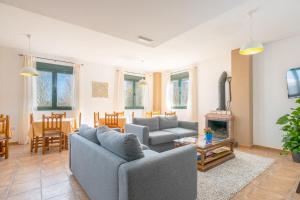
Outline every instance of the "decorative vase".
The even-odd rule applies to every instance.
[[[292,157],[294,161],[294,162],[299,163],[300,163],[300,153],[296,153],[292,152]]]
[[[210,143],[212,142],[213,134],[211,133],[206,133],[205,136],[206,141]]]

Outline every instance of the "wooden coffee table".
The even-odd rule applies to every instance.
[[[175,141],[175,146],[179,147],[180,146],[191,144],[195,144],[197,147],[197,167],[199,171],[206,171],[227,161],[235,157],[233,147],[234,143],[233,139],[213,139],[212,143],[207,143],[203,136],[198,136],[200,137],[188,137],[176,140]]]

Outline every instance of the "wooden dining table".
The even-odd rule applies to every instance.
[[[38,119],[38,120],[33,121],[32,125],[30,126],[29,133],[29,138],[32,139],[37,136],[40,137],[42,137],[43,136],[42,131],[42,119]],[[68,135],[73,132],[74,128],[74,118],[62,118],[62,132],[67,135]],[[67,140],[64,144],[64,149],[68,149],[68,143]]]

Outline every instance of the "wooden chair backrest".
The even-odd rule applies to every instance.
[[[124,111],[122,112],[115,112],[114,110],[114,114],[118,114],[119,117],[124,117],[125,116],[125,112]]]
[[[165,116],[167,117],[176,116],[176,112],[165,112]]]
[[[105,113],[105,125],[112,128],[118,127],[118,114],[109,114]]]
[[[0,135],[4,135],[7,139],[9,136],[9,117],[8,115],[4,116],[6,115],[0,115]]]
[[[94,112],[94,127],[97,127],[99,125],[100,117],[99,112]]]
[[[146,112],[146,118],[152,118],[152,112]]]
[[[33,114],[34,113],[30,113],[30,124],[31,126],[34,120],[33,115]]]
[[[61,114],[62,118],[66,118],[66,112],[62,113],[56,113],[52,112],[51,115],[52,116],[60,116]]]
[[[81,112],[79,112],[78,121],[79,128],[81,125],[81,116],[82,116]]]
[[[43,115],[42,120],[42,129],[43,137],[47,131],[53,131],[62,132],[62,115],[52,116],[47,116]]]

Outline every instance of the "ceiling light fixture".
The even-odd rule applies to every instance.
[[[33,65],[33,62],[31,56],[30,58],[31,50],[31,36],[30,34],[26,34],[26,36],[28,39],[28,49],[29,57],[30,61],[26,61],[26,64],[22,69],[20,73],[23,76],[31,77],[33,76],[37,76],[39,75],[37,70],[36,69]]]
[[[264,49],[263,45],[259,42],[253,40],[252,20],[253,15],[256,11],[257,10],[253,10],[248,13],[249,17],[249,41],[240,48],[239,53],[239,54],[244,55],[252,55],[260,53],[264,51]]]
[[[138,41],[139,41],[145,44],[150,44],[155,41],[151,39],[143,36],[138,36]]]

